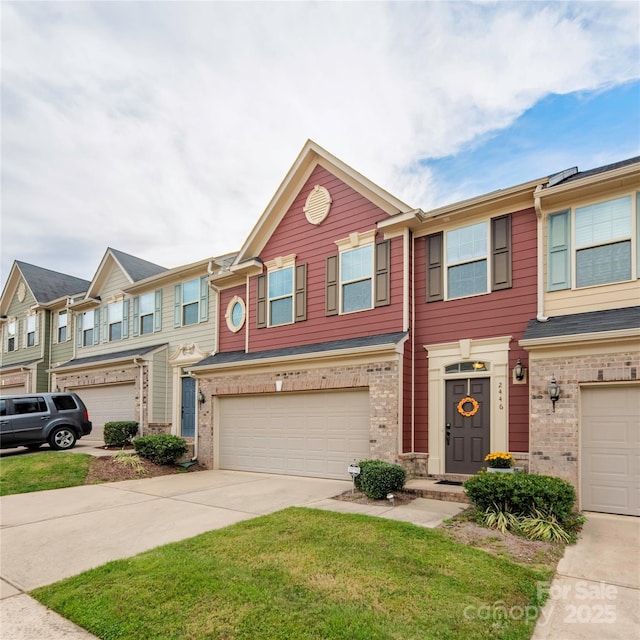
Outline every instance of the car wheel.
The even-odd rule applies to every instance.
[[[49,443],[52,448],[58,450],[64,450],[74,448],[76,441],[76,435],[73,429],[69,427],[58,427],[52,431],[49,437]]]
[[[35,451],[39,449],[42,445],[42,443],[35,443],[33,444],[25,445],[27,449],[31,451]]]

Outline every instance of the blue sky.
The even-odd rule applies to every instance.
[[[160,2],[2,2],[1,279],[5,280],[14,259],[90,279],[109,246],[169,267],[238,250],[309,137],[411,206],[426,210],[577,166],[584,170],[640,154],[640,5],[632,2]]]

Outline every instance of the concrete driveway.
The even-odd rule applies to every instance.
[[[540,615],[532,640],[627,640],[640,638],[640,517],[587,513],[587,521],[577,544],[567,547],[564,556],[558,564],[556,575],[551,585],[540,585],[540,589],[548,589],[549,598]]]
[[[330,499],[351,488],[351,481],[344,481],[228,471],[200,471],[192,473],[0,497],[1,514],[0,585],[0,634],[3,640],[91,640],[93,636],[33,600],[26,592],[114,560],[129,557],[152,548],[292,506],[301,506],[374,515],[435,527],[445,518],[457,514],[465,505],[418,498],[410,504],[395,507],[357,504]]]

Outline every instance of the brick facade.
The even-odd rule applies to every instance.
[[[282,393],[339,390],[359,388],[368,388],[370,401],[370,457],[397,463],[400,413],[400,390],[398,361],[393,360],[351,366],[318,368],[304,366],[275,373],[271,372],[226,374],[216,377],[204,374],[198,383],[206,399],[199,412],[198,443],[198,460],[205,468],[213,468],[214,452],[214,432],[217,427],[215,423],[214,398],[246,394],[275,393],[274,379],[282,380]]]
[[[556,476],[571,482],[579,492],[580,428],[580,386],[588,384],[607,384],[637,380],[640,373],[640,351],[623,351],[615,353],[601,354],[582,354],[542,357],[537,357],[530,370],[531,378],[530,471],[536,473]],[[561,394],[554,411],[546,389],[553,375],[561,388]]]

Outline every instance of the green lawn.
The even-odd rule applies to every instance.
[[[43,451],[33,455],[26,455],[9,458],[3,458],[0,462],[0,496],[83,485],[88,472],[91,459],[91,455],[56,451]]]
[[[187,640],[289,640],[324,639],[366,640],[529,639],[535,622],[532,615],[538,605],[536,582],[550,579],[551,571],[530,569],[455,542],[438,531],[384,519],[299,508],[292,508],[146,552],[130,559],[116,561],[32,593],[35,598],[103,639]]]

